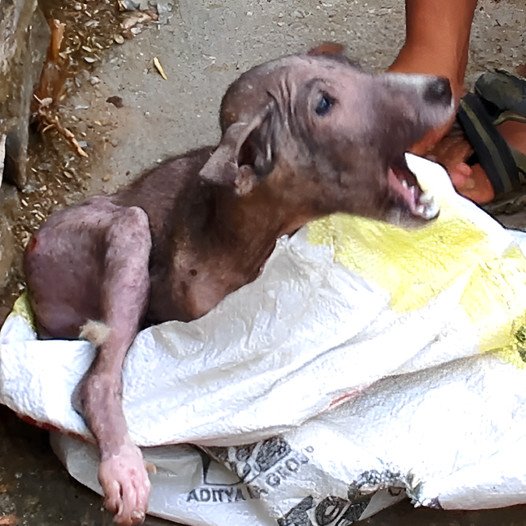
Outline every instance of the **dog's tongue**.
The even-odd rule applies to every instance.
[[[415,177],[406,165],[398,164],[388,169],[388,184],[395,198],[405,204],[411,213],[416,216],[429,220],[434,219],[439,214],[439,208],[435,201],[433,196],[422,191]]]

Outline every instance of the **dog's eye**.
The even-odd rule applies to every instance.
[[[334,103],[334,99],[327,94],[326,93],[322,93],[315,108],[316,115],[322,116],[326,115],[332,107]]]

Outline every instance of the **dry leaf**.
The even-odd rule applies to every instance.
[[[161,76],[164,80],[168,80],[168,79],[161,64],[160,63],[157,57],[154,57],[153,61],[154,65]]]

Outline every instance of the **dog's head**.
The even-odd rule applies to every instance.
[[[229,87],[222,101],[220,119],[223,134],[219,145],[200,173],[202,177],[218,184],[233,185],[239,194],[251,193],[257,185],[263,184],[282,200],[306,215],[316,216],[341,211],[378,219],[403,223],[405,219],[416,218],[427,220],[438,215],[438,209],[431,198],[422,192],[415,178],[406,165],[404,153],[429,130],[442,124],[451,116],[453,109],[451,91],[447,79],[418,75],[385,74],[373,75],[362,71],[339,53],[288,56],[256,67],[245,73]]]

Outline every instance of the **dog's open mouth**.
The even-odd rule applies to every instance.
[[[388,184],[393,200],[406,209],[414,216],[429,220],[436,218],[439,213],[439,207],[432,195],[423,192],[418,183],[416,178],[407,165],[404,155],[388,168]]]

